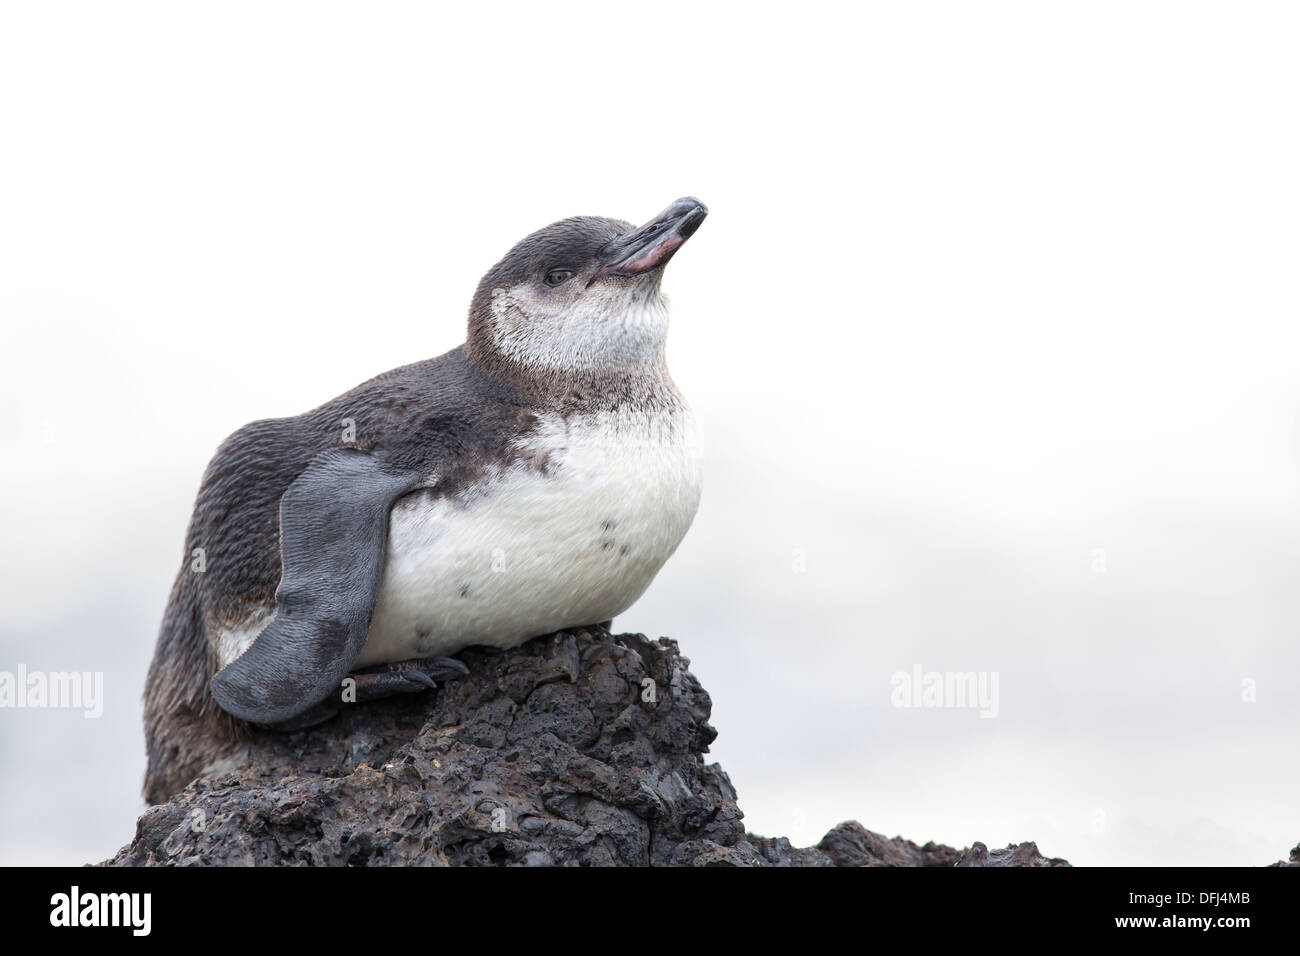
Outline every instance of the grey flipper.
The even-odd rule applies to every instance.
[[[271,725],[291,720],[340,690],[340,686],[366,641],[384,565],[390,509],[396,499],[419,484],[418,475],[388,473],[374,457],[356,450],[334,449],[318,455],[286,491],[280,503],[282,579],[276,595],[277,616],[244,653],[213,677],[212,693],[222,708],[240,719]]]

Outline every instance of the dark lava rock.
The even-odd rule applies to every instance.
[[[364,703],[321,725],[291,734],[261,734],[239,758],[191,783],[185,791],[143,813],[134,840],[107,865],[390,865],[1063,866],[1065,861],[1043,858],[1031,842],[992,851],[977,842],[968,850],[882,837],[853,822],[837,825],[816,847],[794,848],[787,839],[747,835],[731,782],[721,768],[702,759],[717,732],[708,724],[712,703],[671,640],[583,631],[540,638],[510,651],[471,648],[460,655],[472,673],[429,696]]]
[[[1043,858],[1034,842],[1026,842],[991,851],[981,842],[976,841],[972,846],[961,854],[955,865],[959,867],[1069,867],[1069,863],[1061,858]]]
[[[1300,844],[1291,849],[1288,860],[1280,861],[1270,864],[1270,867],[1300,867]]]

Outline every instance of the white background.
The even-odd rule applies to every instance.
[[[646,597],[618,624],[678,639],[714,700],[715,754],[735,782],[751,830],[810,844],[843,818],[920,842],[1025,841],[1079,864],[1267,864],[1299,841],[1300,434],[1298,21],[1294,5],[1258,3],[533,4],[227,3],[6,3],[0,10],[0,486],[0,667],[105,672],[105,715],[0,710],[0,862],[83,862],[107,857],[132,837],[144,757],[138,699],[199,477],[218,441],[247,420],[302,412],[380,371],[455,347],[477,277],[523,234],[562,216],[592,213],[642,221],[684,193],[705,199],[712,215],[668,270],[665,287],[675,303],[670,364],[702,421],[708,459],[705,497],[693,530]],[[1000,715],[891,707],[889,676],[916,666],[999,673]]]

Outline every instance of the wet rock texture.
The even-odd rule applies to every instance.
[[[794,848],[787,839],[747,835],[732,785],[720,767],[702,759],[717,732],[708,724],[712,704],[672,640],[585,632],[545,637],[508,652],[473,648],[461,654],[472,675],[425,695],[364,704],[310,730],[262,736],[226,771],[213,771],[140,818],[135,838],[108,865],[343,865],[970,866],[1066,866],[1065,860],[1043,858],[1032,842],[990,851],[980,842],[965,850],[880,836],[851,821],[833,828],[816,847]]]

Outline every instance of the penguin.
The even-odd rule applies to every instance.
[[[468,672],[453,655],[470,644],[506,648],[558,631],[605,625],[637,600],[681,542],[695,516],[701,493],[700,450],[692,415],[665,366],[668,302],[660,290],[664,267],[708,215],[703,202],[681,198],[642,226],[604,217],[575,217],[556,222],[522,239],[482,277],[470,304],[466,341],[444,355],[388,371],[303,415],[252,422],[223,441],[202,477],[186,539],[183,562],[170,594],[147,679],[144,714],[148,763],[143,792],[151,805],[162,802],[263,729],[290,730],[327,720],[348,702],[423,691]]]

